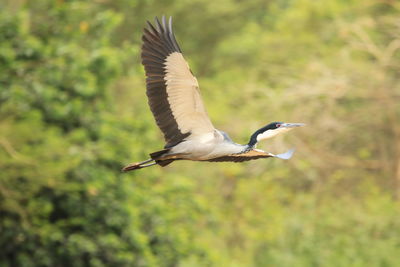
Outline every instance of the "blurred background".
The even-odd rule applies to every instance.
[[[0,266],[400,266],[400,47],[400,1],[392,0],[269,0],[165,0],[97,0],[93,1],[41,0],[1,0],[0,8]],[[199,82],[207,109],[216,127],[227,132],[237,143],[247,143],[250,133],[272,121],[305,122],[307,126],[258,145],[262,149],[278,154],[294,146],[297,150],[292,160],[261,160],[240,164],[228,163],[177,162],[165,168],[155,167],[124,174],[119,171],[126,163],[148,159],[148,153],[161,149],[165,143],[147,105],[143,69],[140,63],[141,34],[146,21],[163,14],[172,15],[177,39]]]

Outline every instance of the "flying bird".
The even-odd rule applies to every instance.
[[[143,43],[141,57],[145,70],[148,102],[157,124],[164,136],[166,143],[164,149],[150,154],[150,159],[140,162],[128,164],[122,171],[128,171],[140,169],[158,164],[163,167],[177,160],[185,160],[219,162],[240,162],[262,158],[274,157],[288,160],[293,155],[293,150],[277,155],[272,154],[256,148],[256,144],[260,141],[303,125],[303,123],[293,123],[273,122],[261,128],[252,134],[248,143],[244,145],[235,143],[225,132],[215,129],[207,113],[201,98],[198,81],[190,69],[175,38],[172,27],[172,16],[167,22],[164,15],[160,21],[156,16],[154,25],[147,21],[148,27],[144,29],[142,39]]]

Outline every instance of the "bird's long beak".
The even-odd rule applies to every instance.
[[[292,128],[305,126],[305,124],[303,123],[284,123],[280,126],[283,128]]]

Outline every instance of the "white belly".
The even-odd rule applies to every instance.
[[[180,158],[181,157],[185,159],[196,160],[206,160],[228,155],[242,152],[246,147],[246,146],[241,145],[229,142],[223,139],[225,138],[218,132],[208,134],[194,137],[192,136],[187,140],[180,143],[172,148],[168,154],[180,154]]]

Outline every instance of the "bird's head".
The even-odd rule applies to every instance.
[[[263,127],[258,130],[252,135],[248,144],[249,147],[253,147],[260,141],[266,139],[271,138],[278,134],[286,132],[294,128],[303,126],[306,124],[302,123],[291,123],[277,122],[273,122]]]

